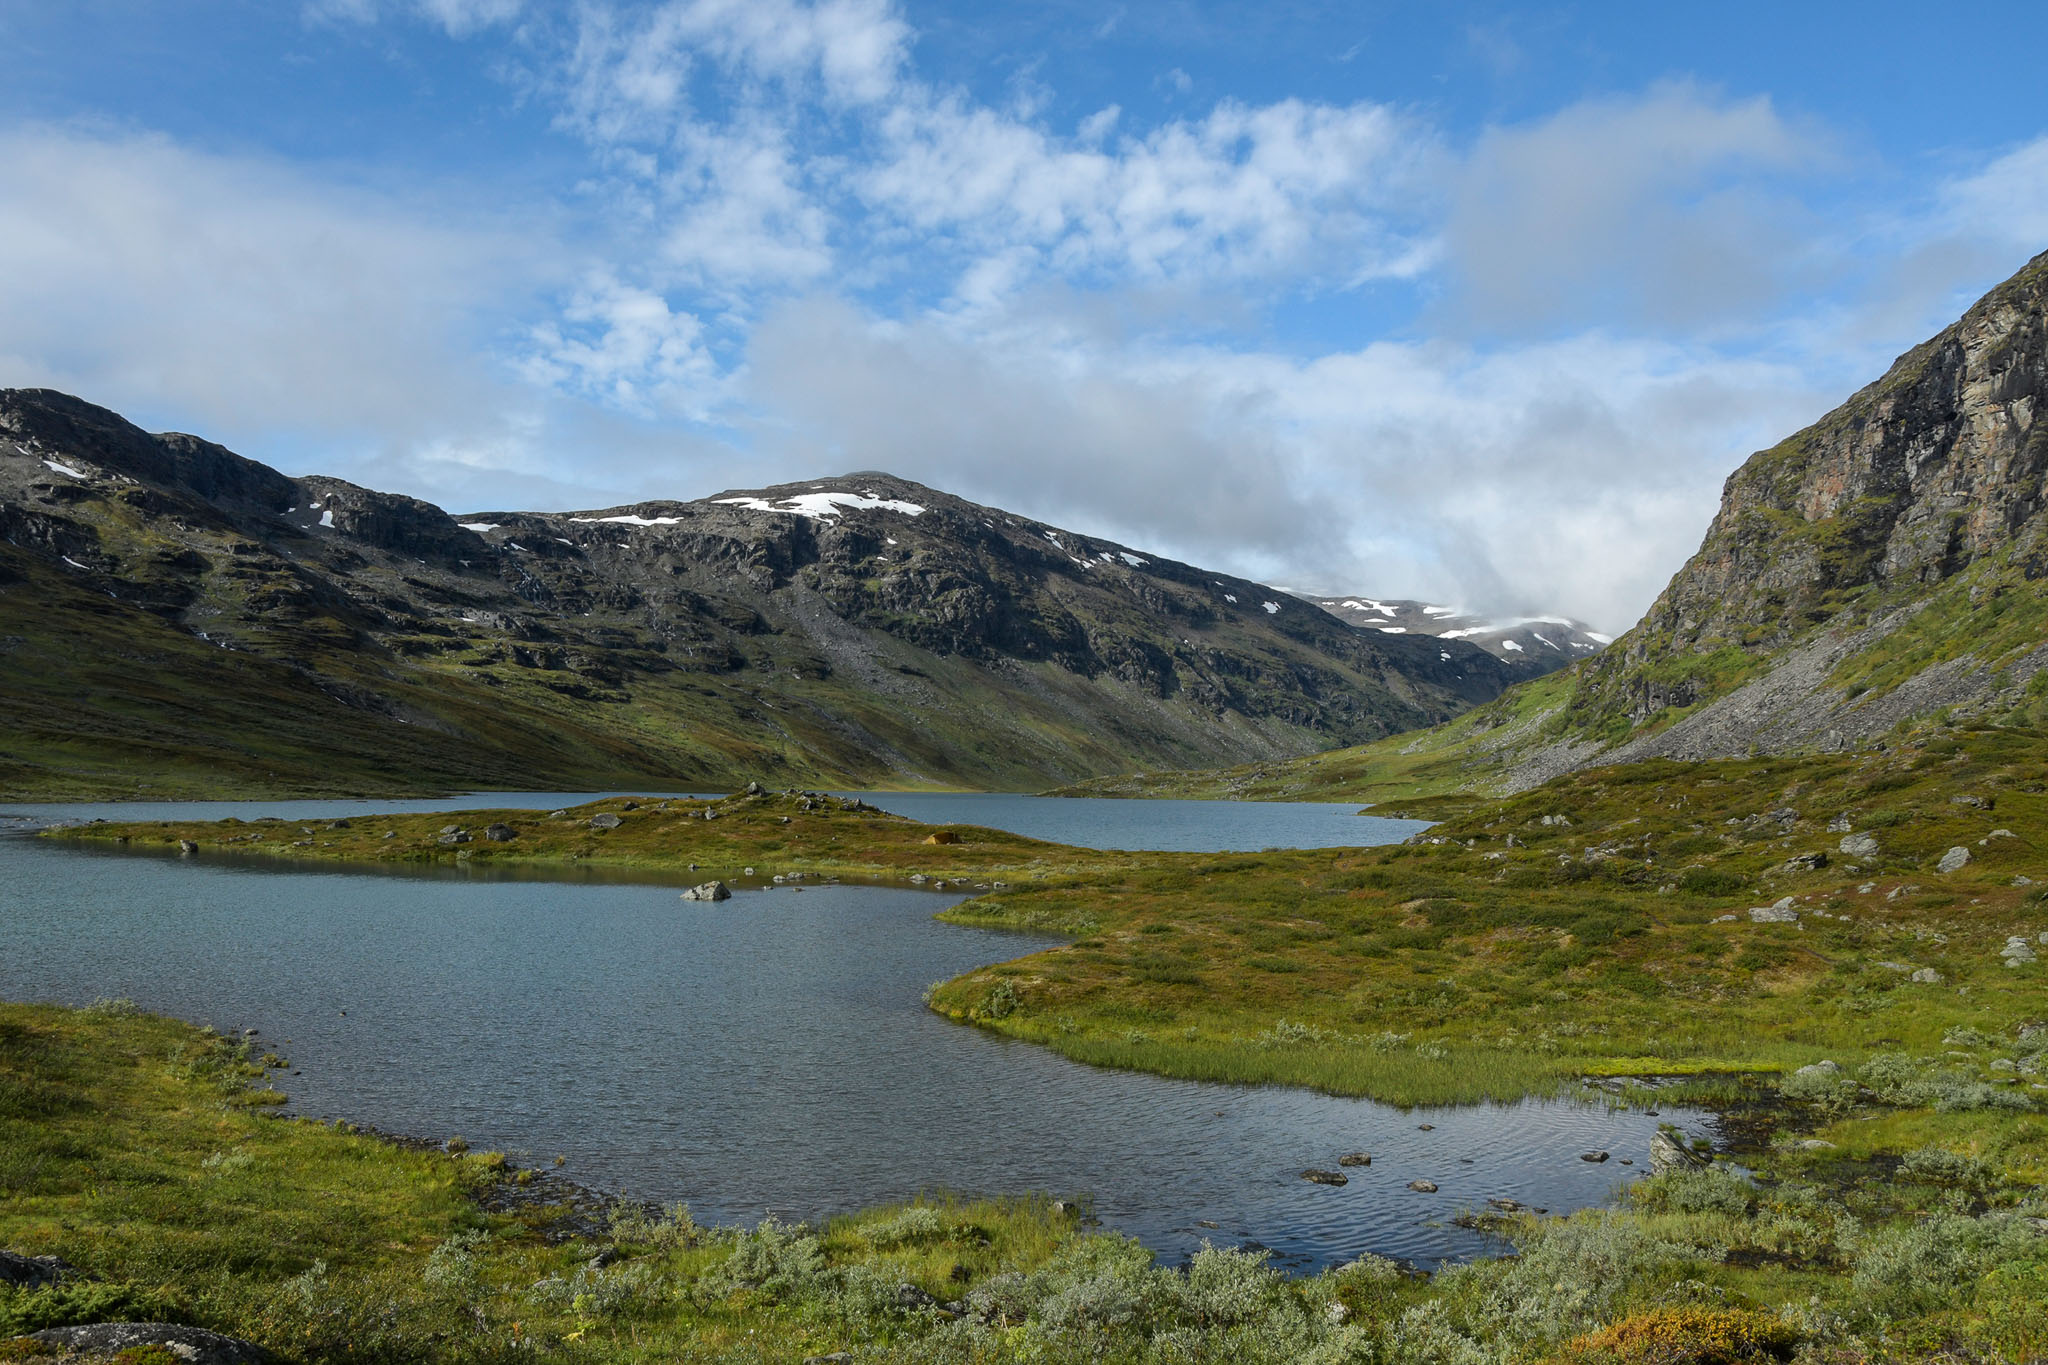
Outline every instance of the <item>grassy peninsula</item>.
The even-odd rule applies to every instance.
[[[1827,1076],[1798,1090],[1793,1114],[1826,1126],[1751,1157],[1756,1180],[1722,1169],[1669,1172],[1635,1184],[1624,1206],[1560,1219],[1480,1212],[1522,1255],[1421,1277],[1374,1256],[1312,1278],[1282,1278],[1256,1252],[1206,1250],[1183,1272],[1157,1268],[1133,1241],[1087,1230],[1048,1199],[926,1200],[802,1225],[702,1228],[685,1209],[616,1205],[596,1216],[545,1195],[553,1176],[514,1168],[498,1155],[399,1145],[333,1125],[276,1117],[269,1062],[242,1043],[108,1002],[82,1011],[0,1004],[0,1246],[69,1263],[56,1285],[0,1289],[0,1358],[32,1365],[53,1351],[24,1333],[75,1322],[152,1318],[213,1328],[303,1362],[713,1361],[1090,1362],[1638,1362],[2028,1360],[2048,1348],[2048,1244],[2033,1223],[2048,1208],[2035,1187],[2048,1144],[2040,1116],[1957,1092],[1920,1090],[1897,1070]],[[1962,1046],[1981,1051],[2005,1044],[1972,1036]]]

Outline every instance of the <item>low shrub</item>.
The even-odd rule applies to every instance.
[[[1631,1316],[1603,1329],[1573,1339],[1553,1359],[1561,1365],[1763,1365],[1790,1359],[1799,1339],[1795,1328],[1775,1316],[1758,1311],[1722,1308],[1669,1307]]]

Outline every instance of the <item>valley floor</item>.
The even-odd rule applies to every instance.
[[[486,1163],[394,1151],[324,1129],[260,1118],[242,1094],[253,1074],[218,1041],[114,1012],[10,1011],[0,1040],[20,1098],[1,1111],[2,1246],[78,1259],[116,1293],[316,1359],[469,1359],[542,1349],[570,1358],[794,1359],[846,1348],[858,1359],[1514,1361],[2024,1360],[2048,1351],[2048,1117],[2048,997],[2038,956],[2048,952],[2048,736],[2023,727],[1938,727],[1859,754],[1587,770],[1507,800],[1444,796],[1411,809],[1441,822],[1403,847],[1254,854],[1099,854],[966,827],[930,827],[807,793],[746,793],[714,802],[599,803],[547,816],[502,811],[360,819],[343,824],[97,825],[45,837],[115,839],[229,856],[612,865],[697,877],[942,880],[981,892],[948,920],[1069,933],[1071,943],[945,982],[930,997],[935,1010],[1090,1062],[1221,1081],[1301,1085],[1409,1104],[1569,1090],[1584,1076],[1694,1076],[1658,1098],[1764,1109],[1775,1135],[1732,1167],[1668,1172],[1635,1187],[1622,1211],[1499,1221],[1523,1255],[1421,1280],[1371,1260],[1309,1280],[1283,1280],[1241,1253],[1209,1252],[1183,1274],[1153,1269],[1134,1243],[1085,1233],[1042,1204],[946,1204],[886,1210],[812,1229],[710,1230],[632,1215],[612,1230],[557,1246],[533,1220],[478,1213],[462,1189],[504,1178]],[[343,1160],[369,1163],[389,1182],[344,1234],[315,1217]],[[1,1327],[86,1311],[31,1292],[0,1299]],[[256,1246],[252,1229],[282,1218],[293,1237]]]

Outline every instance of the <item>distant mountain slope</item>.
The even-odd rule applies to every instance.
[[[897,783],[1027,788],[1137,766],[1188,766],[1295,755],[1433,723],[1487,700],[1534,671],[1459,641],[1368,636],[1281,592],[1028,520],[879,473],[577,513],[489,512],[454,518],[431,505],[322,477],[294,478],[189,435],[150,436],[107,411],[60,393],[0,390],[0,678],[11,706],[0,736],[0,792],[61,794],[143,783],[153,789],[393,789],[421,785]]]
[[[1613,641],[1579,621],[1556,615],[1497,618],[1465,612],[1459,608],[1403,599],[1381,599],[1364,595],[1334,597],[1302,595],[1306,599],[1357,628],[1388,634],[1416,634],[1441,639],[1465,640],[1507,661],[1533,663],[1546,672],[1568,666],[1597,652]]]
[[[1660,758],[1699,759],[1855,746],[1940,713],[2029,720],[2048,709],[2048,355],[2048,253],[2043,254],[1818,422],[1752,457],[1726,481],[1719,510],[1702,544],[1638,625],[1597,656],[1474,710],[1438,731],[1278,765],[1256,763],[1215,775],[1172,774],[1091,784],[1089,790],[1266,796],[1414,794],[1468,787],[1520,790],[1583,765]]]

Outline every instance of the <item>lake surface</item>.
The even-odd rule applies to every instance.
[[[639,1198],[687,1201],[702,1222],[815,1216],[935,1189],[1087,1196],[1101,1219],[1177,1261],[1203,1242],[1264,1244],[1304,1270],[1371,1251],[1428,1265],[1498,1249],[1448,1218],[1500,1195],[1558,1210],[1604,1201],[1646,1167],[1656,1117],[1564,1102],[1411,1111],[1281,1089],[1238,1089],[1093,1069],[932,1016],[920,1003],[925,984],[1046,946],[1051,940],[941,925],[930,918],[956,896],[842,885],[750,892],[712,906],[679,901],[672,885],[507,879],[457,870],[364,873],[52,846],[0,836],[0,997],[80,1003],[105,995],[224,1029],[254,1026],[302,1072],[283,1081],[295,1112],[340,1117],[422,1137],[454,1135],[537,1162],[567,1155],[566,1175]],[[1340,1189],[1303,1183],[1298,1173],[1362,1148],[1375,1158]],[[999,813],[1006,798],[871,798],[943,819],[941,799]],[[539,794],[488,803],[550,808],[579,798]],[[1633,1169],[1578,1160],[1594,1147],[1637,1162]],[[218,813],[287,814],[286,803],[243,803]],[[1712,1131],[1709,1115],[1665,1111],[1692,1132]],[[1120,819],[1151,802],[1085,802]],[[308,802],[288,814],[346,813],[346,803]],[[1240,847],[1287,844],[1265,824]],[[1436,1196],[1405,1190],[1418,1177],[1438,1183]],[[1216,820],[1259,807],[1218,803]]]
[[[1070,845],[1106,849],[1206,852],[1293,848],[1350,847],[1399,842],[1429,823],[1359,815],[1357,803],[1276,803],[1173,800],[1113,800],[974,793],[846,792],[888,811],[929,823],[977,824]],[[0,804],[0,825],[64,821],[251,818],[258,814],[305,820],[385,813],[501,808],[551,810],[614,795],[679,796],[687,793],[617,792],[598,793],[483,792],[416,800],[313,799],[265,802],[157,802]]]
[[[963,823],[987,826],[1059,843],[1101,849],[1207,852],[1295,848],[1351,847],[1395,843],[1428,826],[1430,822],[1358,815],[1358,803],[1223,802],[1188,800],[1063,798],[1008,794],[853,792],[880,808],[929,823]]]

